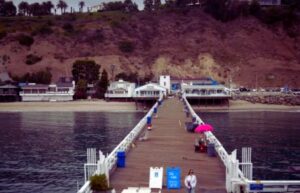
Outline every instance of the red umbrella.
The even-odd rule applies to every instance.
[[[213,131],[213,127],[211,125],[207,124],[200,124],[200,126],[199,124],[195,130],[196,133],[202,133],[208,131]]]

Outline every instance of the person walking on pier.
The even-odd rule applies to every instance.
[[[185,178],[184,184],[185,184],[187,191],[187,193],[195,193],[195,192],[197,181],[196,177],[192,169],[190,169],[187,176]]]

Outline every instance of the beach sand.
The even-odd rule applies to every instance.
[[[103,100],[87,101],[89,100],[84,100],[80,101],[58,102],[22,102],[4,103],[0,103],[0,112],[132,112],[137,111],[136,107],[134,102],[107,102]],[[300,106],[272,105],[274,104],[255,104],[245,101],[239,100],[234,101],[230,101],[230,106],[207,106],[209,107],[201,106],[193,106],[194,110],[199,111],[289,111],[300,112]]]
[[[80,101],[58,102],[22,102],[4,103],[0,103],[0,112],[132,112],[137,111],[136,107],[134,102],[107,102],[103,100],[87,101],[89,100],[84,100]]]
[[[284,105],[268,104],[252,103],[247,101],[239,100],[230,100],[229,105],[230,106],[193,106],[194,110],[201,111],[247,111],[287,111],[300,112],[300,106],[290,106]]]

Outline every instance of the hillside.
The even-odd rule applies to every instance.
[[[111,74],[113,64],[115,68],[114,75],[122,72],[138,72],[140,76],[148,75],[152,72],[155,76],[162,74],[169,74],[176,77],[192,77],[211,76],[216,79],[227,84],[231,76],[232,83],[249,87],[270,87],[287,85],[300,88],[300,37],[290,38],[280,26],[271,27],[263,24],[254,17],[241,18],[227,23],[219,22],[199,9],[190,9],[189,11],[167,10],[151,13],[142,12],[131,14],[119,12],[104,12],[100,13],[57,16],[50,16],[30,18],[23,17],[17,18],[0,18],[0,29],[7,31],[7,35],[0,40],[0,56],[8,55],[10,60],[3,65],[2,70],[6,68],[11,74],[20,76],[28,72],[35,72],[42,69],[50,68],[55,81],[59,76],[71,75],[72,64],[75,60],[88,58],[94,60],[104,68]],[[29,47],[21,45],[17,40],[20,34],[26,34],[34,37],[34,43]],[[41,61],[31,65],[26,64],[26,56],[31,55],[40,57]]]

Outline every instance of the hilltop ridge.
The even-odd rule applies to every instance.
[[[176,77],[193,77],[210,76],[219,81],[226,84],[230,82],[240,86],[254,87],[274,87],[286,85],[300,87],[300,37],[291,37],[279,26],[267,26],[253,17],[246,17],[223,23],[214,19],[200,9],[187,9],[183,10],[164,10],[153,13],[139,12],[130,14],[117,11],[59,16],[7,18],[0,18],[0,31],[5,28],[7,35],[0,40],[0,56],[9,56],[10,60],[3,65],[1,70],[5,69],[14,76],[49,68],[53,76],[53,80],[57,80],[61,76],[71,76],[72,64],[76,59],[92,59],[101,65],[101,69],[106,69],[111,76],[113,68],[115,75],[121,72],[130,73],[138,72],[139,76],[167,74]],[[30,46],[23,46],[17,41],[21,33],[33,37],[34,43]]]

